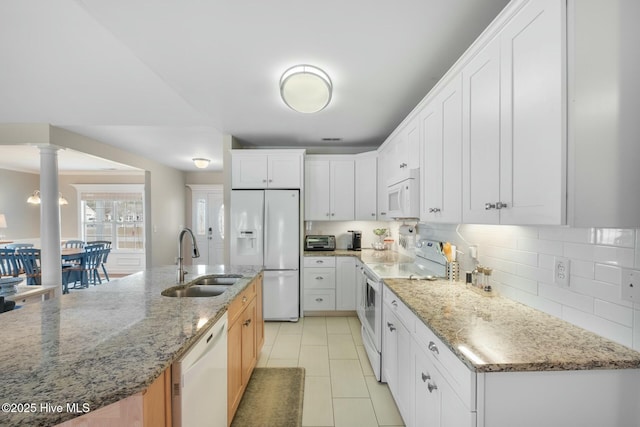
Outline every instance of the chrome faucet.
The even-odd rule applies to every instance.
[[[191,229],[185,227],[181,231],[178,238],[178,283],[183,283],[186,272],[184,270],[184,265],[183,263],[184,259],[182,253],[182,242],[185,232],[189,234],[191,238],[193,246],[193,258],[198,258],[200,255],[196,240],[193,233]]]

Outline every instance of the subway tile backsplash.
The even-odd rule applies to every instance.
[[[493,279],[496,290],[502,295],[558,317],[627,346],[640,350],[640,304],[634,304],[620,299],[622,268],[640,269],[640,231],[636,229],[621,229],[519,226],[447,225],[421,223],[418,230],[421,238],[453,242],[463,254],[458,254],[462,269],[468,271],[476,265],[467,254],[469,245],[477,244],[479,248],[479,262],[494,269]],[[554,284],[553,268],[555,256],[570,258],[570,281],[568,289]]]

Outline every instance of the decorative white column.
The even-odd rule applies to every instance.
[[[61,288],[61,230],[59,196],[57,147],[40,147],[40,195],[41,199],[40,212],[41,265],[43,286]]]

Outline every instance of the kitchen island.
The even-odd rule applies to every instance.
[[[201,276],[213,274],[240,274],[244,276],[220,296],[204,298],[175,298],[162,296],[160,291],[176,285],[176,266],[154,268],[103,284],[46,301],[27,305],[19,309],[0,315],[4,342],[0,349],[0,370],[2,374],[1,402],[10,406],[0,414],[0,425],[21,426],[51,426],[106,406],[144,391],[210,327],[225,313],[230,303],[261,271],[261,267],[191,266],[187,282]]]

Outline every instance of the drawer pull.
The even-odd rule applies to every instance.
[[[431,378],[429,374],[421,373],[421,377],[423,382],[425,382],[430,379],[431,379]]]
[[[314,279],[319,280],[324,280],[324,277],[320,276],[318,276]]]
[[[398,306],[398,304],[396,300],[393,300],[391,303],[391,305],[395,308],[399,307]]]
[[[321,264],[325,262],[322,260],[316,260],[317,265],[318,264]]]
[[[439,350],[436,344],[432,341],[430,341],[428,345],[428,349],[431,351],[437,353],[435,354],[439,354]]]
[[[242,301],[244,304],[247,300],[247,297],[245,296],[243,296]]]
[[[244,322],[243,323],[244,326],[248,326],[251,322],[251,319],[248,319]]]
[[[434,392],[432,391],[438,389],[437,385],[434,384],[430,382],[427,385],[427,387],[430,393]]]
[[[390,331],[392,331],[396,330],[396,329],[392,323],[388,322],[387,321],[387,325]]]
[[[323,300],[323,298],[316,298],[315,301],[318,302],[322,302]]]

